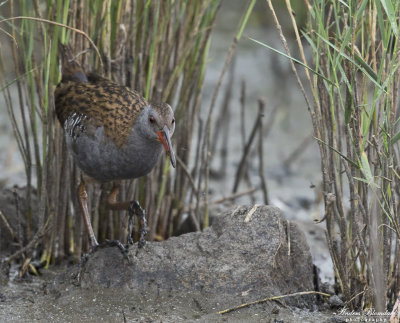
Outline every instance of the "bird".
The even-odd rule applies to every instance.
[[[118,187],[121,180],[138,178],[146,175],[155,167],[164,149],[169,158],[172,166],[176,167],[175,153],[172,147],[171,138],[175,129],[175,122],[174,113],[170,105],[163,102],[159,103],[149,102],[138,92],[92,72],[86,73],[74,56],[70,45],[59,44],[59,51],[61,62],[61,80],[55,89],[54,95],[56,115],[64,131],[67,149],[82,172],[81,180],[77,188],[78,199],[85,226],[88,233],[91,248],[96,249],[99,245],[92,227],[87,205],[88,199],[85,183],[89,179],[102,183],[109,182],[115,182],[108,199],[108,208],[115,210],[128,210],[130,215],[128,230],[129,234],[128,243],[133,243],[129,233],[133,215],[137,215],[141,223],[139,247],[143,247],[145,243],[146,227],[146,215],[144,210],[137,201],[116,202]],[[122,251],[126,250],[119,241],[113,241],[111,245],[117,245]]]

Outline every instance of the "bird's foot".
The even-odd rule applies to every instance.
[[[133,217],[136,215],[139,219],[140,228],[139,230],[140,238],[138,243],[138,247],[141,248],[145,246],[146,242],[145,237],[147,233],[147,226],[146,213],[145,211],[140,205],[137,201],[132,201],[128,209],[129,214],[128,235],[128,244],[133,244],[133,241],[131,236],[131,232],[133,224]]]

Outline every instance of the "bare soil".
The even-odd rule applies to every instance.
[[[315,295],[288,297],[275,302],[264,302],[224,314],[217,312],[246,303],[253,302],[268,297],[288,294],[300,291],[313,290],[315,286],[311,255],[303,233],[294,225],[282,220],[279,209],[266,206],[239,206],[224,212],[214,219],[213,225],[202,232],[190,233],[161,242],[149,242],[141,250],[135,245],[129,249],[128,260],[121,254],[118,248],[106,248],[95,251],[83,265],[55,266],[41,272],[40,277],[28,276],[22,280],[17,277],[17,268],[12,268],[9,282],[0,288],[0,320],[6,322],[26,322],[30,321],[57,322],[286,322],[330,322],[335,316],[330,312],[321,312],[325,305]]]

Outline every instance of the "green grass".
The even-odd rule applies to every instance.
[[[400,1],[342,1],[314,0],[308,8],[308,25],[302,32],[296,24],[289,0],[285,2],[297,36],[297,50],[301,59],[295,59],[287,46],[284,56],[288,57],[304,95],[312,119],[314,132],[320,151],[325,213],[321,221],[326,223],[326,235],[337,283],[350,308],[374,308],[378,311],[385,311],[387,302],[393,303],[400,288],[398,276],[400,230],[398,206],[400,197],[399,184],[399,147],[398,104],[400,48],[397,35]],[[297,72],[299,68],[298,61],[307,69],[302,79]],[[310,50],[312,54],[306,57],[303,42]],[[278,27],[283,43],[287,40]],[[272,2],[268,0],[270,10],[275,11]],[[279,18],[274,23],[279,27]],[[308,93],[312,94],[311,100]]]

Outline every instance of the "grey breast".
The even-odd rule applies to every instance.
[[[89,176],[99,181],[103,182],[115,180],[137,178],[148,174],[155,166],[162,152],[162,144],[156,141],[144,138],[133,129],[122,147],[116,146],[112,140],[105,135],[104,128],[100,127],[93,129],[88,129],[83,125],[85,118],[75,116],[76,121],[66,120],[64,125],[66,136],[66,143],[80,169]]]

